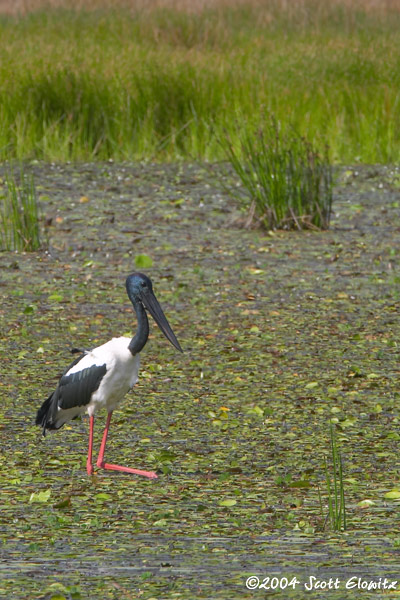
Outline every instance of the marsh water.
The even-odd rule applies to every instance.
[[[26,167],[36,179],[47,243],[36,253],[1,253],[1,432],[0,593],[6,598],[139,598],[160,600],[166,598],[262,598],[271,594],[285,598],[359,598],[397,598],[400,586],[392,584],[400,574],[399,391],[399,293],[400,173],[390,166],[338,168],[332,224],[328,231],[274,232],[243,228],[239,205],[219,183],[236,184],[224,165],[80,164],[33,164]],[[158,471],[155,482],[117,473],[97,471],[91,479],[86,476],[87,421],[75,421],[43,439],[34,424],[35,412],[71,359],[71,347],[89,348],[135,329],[135,319],[124,289],[125,276],[136,269],[151,275],[157,296],[186,353],[181,356],[170,347],[153,322],[143,357],[139,381],[114,417],[108,451],[111,461]],[[347,531],[333,531],[329,521],[327,477],[332,479],[330,422],[342,457]],[[95,445],[99,444],[105,414],[97,416]],[[248,590],[246,580],[254,575],[264,587]],[[385,589],[384,578],[395,587]]]

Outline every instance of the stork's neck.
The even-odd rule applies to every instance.
[[[138,354],[143,348],[147,341],[149,334],[149,327],[147,315],[145,310],[141,302],[134,302],[133,306],[136,313],[138,323],[137,332],[131,340],[128,347],[129,351],[134,355]]]

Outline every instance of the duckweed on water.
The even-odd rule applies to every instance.
[[[397,171],[384,168],[349,168],[340,172],[330,231],[270,234],[234,228],[239,211],[218,189],[202,165],[105,164],[76,166],[36,164],[28,168],[40,184],[39,199],[49,231],[49,252],[1,254],[1,443],[0,591],[5,597],[41,599],[58,593],[68,598],[254,598],[257,592],[245,589],[246,577],[296,577],[304,584],[315,571],[323,578],[398,578],[399,562],[398,460],[399,433],[398,352],[399,326],[398,229],[400,221]],[[90,480],[85,473],[87,422],[75,421],[44,440],[33,423],[36,410],[70,359],[70,347],[90,347],[134,329],[135,319],[125,296],[124,281],[139,255],[151,257],[153,264],[147,270],[186,353],[177,357],[154,326],[143,356],[140,381],[115,415],[116,427],[110,438],[110,459],[158,470],[159,480],[147,481],[101,471]],[[327,495],[322,493],[322,515],[318,492],[325,482],[324,458],[330,451],[329,420],[335,424],[336,440],[342,456],[348,526],[346,532],[333,532],[323,526],[328,509]],[[304,598],[304,586],[285,591],[285,598]],[[100,415],[94,442],[98,448],[102,426]],[[376,599],[376,591],[364,591],[363,598]],[[326,592],[315,590],[313,598],[326,598]],[[330,595],[343,598],[343,588]],[[212,167],[218,179],[221,167]]]

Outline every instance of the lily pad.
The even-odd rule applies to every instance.
[[[153,263],[153,261],[151,257],[145,254],[139,254],[135,256],[135,266],[138,268],[148,268],[152,267]]]

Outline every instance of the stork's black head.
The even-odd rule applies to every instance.
[[[152,284],[151,280],[144,274],[140,273],[133,273],[127,277],[126,282],[126,286],[128,295],[132,302],[141,300],[142,295],[146,295],[148,292],[153,293]]]
[[[134,306],[140,302],[150,313],[166,337],[176,349],[182,352],[182,349],[165,316],[160,305],[157,300],[154,294],[151,280],[145,275],[141,273],[133,273],[126,278],[126,287],[129,298]]]

